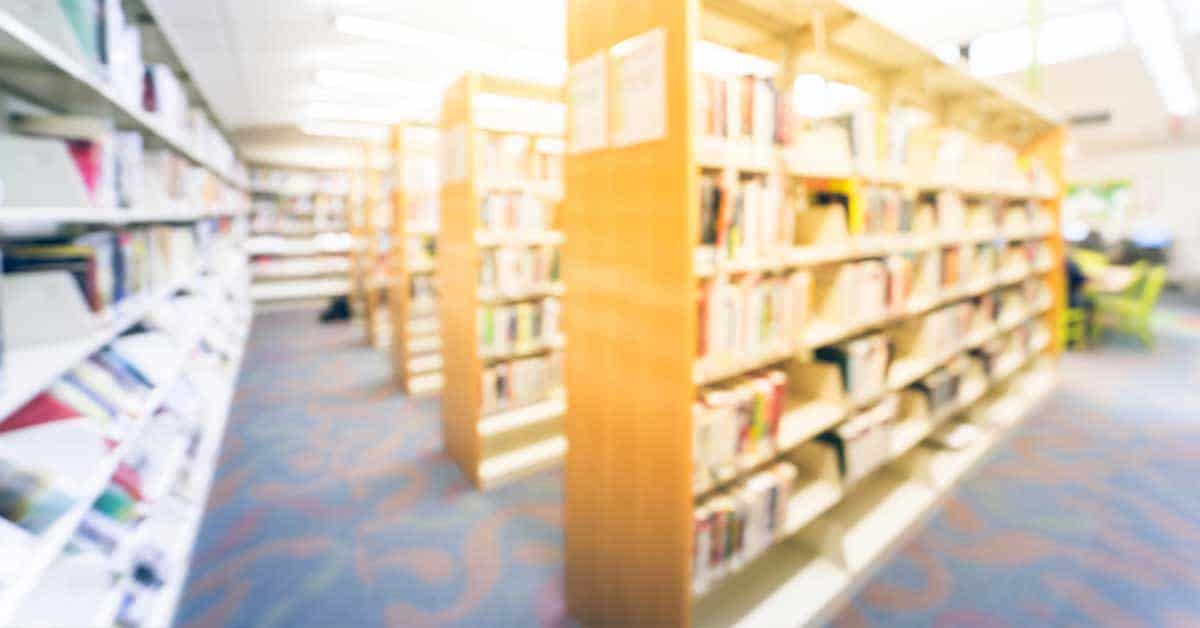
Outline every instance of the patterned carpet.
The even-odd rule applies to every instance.
[[[181,626],[554,626],[566,624],[561,581],[561,492],[555,471],[482,495],[473,493],[440,449],[436,399],[411,401],[391,393],[386,354],[362,346],[357,325],[317,326],[313,311],[264,314],[256,320],[219,472],[178,621]],[[1067,356],[1060,391],[948,504],[943,512],[878,574],[834,623],[839,626],[1200,625],[1200,494],[1188,487],[1200,479],[1200,336],[1195,313],[1164,316],[1167,331],[1152,354],[1119,339],[1100,350]]]

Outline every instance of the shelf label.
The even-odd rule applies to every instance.
[[[585,59],[571,67],[568,80],[568,96],[570,107],[569,131],[570,153],[577,154],[605,148],[608,143],[607,68],[606,55],[602,52]]]
[[[660,27],[616,44],[610,50],[614,90],[614,145],[626,146],[665,138],[666,120],[665,58],[666,32]]]
[[[448,131],[440,143],[441,155],[441,170],[443,183],[455,183],[467,180],[468,170],[468,136],[466,126],[460,123]]]

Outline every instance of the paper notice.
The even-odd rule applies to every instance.
[[[607,69],[605,53],[601,52],[585,59],[571,67],[569,75],[568,94],[570,113],[569,144],[571,154],[576,154],[605,148],[608,143]]]
[[[467,130],[464,124],[459,124],[448,131],[440,143],[441,155],[441,170],[443,183],[455,183],[463,181],[467,178],[468,170],[468,137]]]
[[[665,136],[666,108],[665,69],[665,53],[666,33],[661,27],[615,44],[610,50],[612,69],[614,76],[614,145],[626,146],[660,139]]]

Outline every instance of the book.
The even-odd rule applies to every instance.
[[[55,421],[77,418],[81,413],[68,403],[60,399],[52,392],[42,392],[36,396],[10,415],[0,423],[0,433],[8,432]]]

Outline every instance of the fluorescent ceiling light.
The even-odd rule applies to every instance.
[[[318,86],[334,90],[342,90],[373,94],[418,97],[426,99],[438,98],[442,87],[433,83],[425,83],[385,78],[369,74],[323,69],[316,72],[315,81]]]
[[[335,18],[334,27],[344,34],[379,41],[388,42],[419,49],[432,60],[457,66],[459,70],[472,70],[512,78],[528,80],[553,85],[563,85],[567,67],[565,57],[526,49],[514,49],[409,27],[398,23],[354,16],[344,15]]]
[[[1133,38],[1169,112],[1177,116],[1189,116],[1195,114],[1200,108],[1195,86],[1189,73],[1171,15],[1164,0],[1123,0],[1123,5]]]
[[[323,137],[332,137],[344,139],[356,139],[376,141],[382,141],[386,139],[388,132],[386,128],[379,126],[353,123],[310,120],[300,124],[301,131],[308,135]]]

